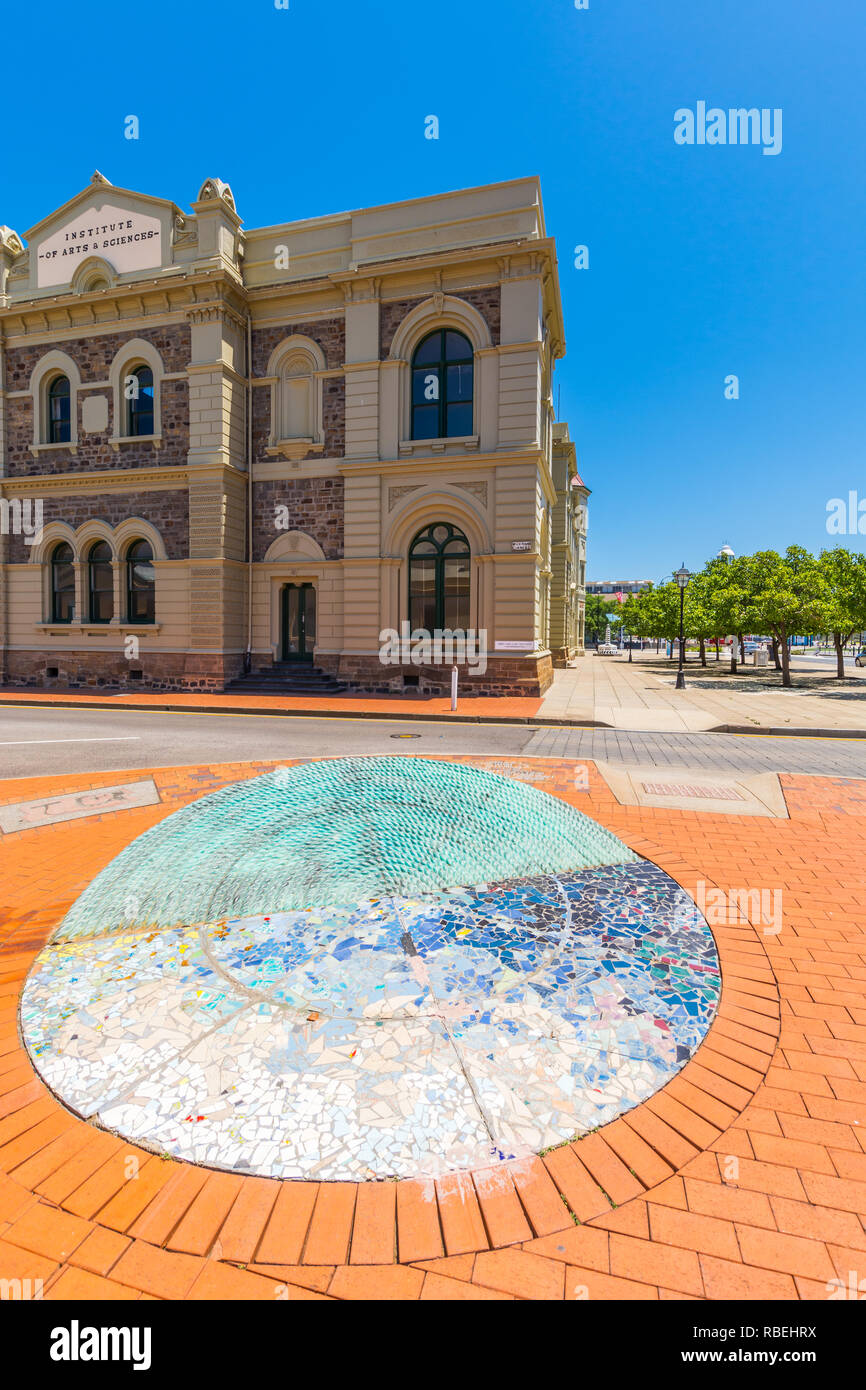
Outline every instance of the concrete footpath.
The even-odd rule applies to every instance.
[[[676,663],[650,653],[635,654],[631,663],[625,655],[607,658],[589,654],[568,669],[556,671],[552,688],[541,698],[462,697],[453,713],[448,698],[411,695],[354,695],[287,697],[249,694],[117,693],[95,690],[31,690],[6,687],[0,691],[0,704],[233,714],[278,715],[521,724],[652,732],[741,732],[866,737],[866,671],[855,669],[840,682],[830,670],[796,670],[792,689],[782,690],[780,673],[747,667],[731,677],[726,660],[716,663],[711,653],[706,670],[693,661],[688,663],[686,691],[675,690]]]

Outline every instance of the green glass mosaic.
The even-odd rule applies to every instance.
[[[606,830],[564,802],[531,786],[460,764],[418,757],[327,759],[232,784],[185,807],[136,839],[92,881],[54,934],[54,941],[93,936],[122,927],[192,924],[257,914],[354,903],[387,895],[407,897],[469,885],[636,861],[638,857]]]

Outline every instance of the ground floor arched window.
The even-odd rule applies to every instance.
[[[155,573],[153,563],[153,549],[147,540],[139,540],[131,544],[127,552],[126,562],[127,578],[127,621],[134,624],[153,624],[155,620]]]
[[[416,535],[409,548],[409,618],[412,628],[431,632],[435,629],[467,629],[470,625],[470,548],[467,538],[459,529],[449,523],[433,523]]]
[[[52,622],[72,623],[74,611],[75,589],[74,555],[70,545],[64,542],[54,548],[51,558],[51,600],[50,605]]]

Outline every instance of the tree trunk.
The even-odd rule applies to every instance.
[[[732,635],[731,644],[730,674],[736,675],[738,671],[737,662],[737,646],[736,637]]]
[[[792,683],[790,669],[790,654],[788,643],[787,634],[784,627],[782,627],[779,634],[779,643],[781,650],[782,674],[782,686],[787,688],[791,687]]]
[[[737,634],[739,643],[740,653],[739,658],[741,663],[745,665],[744,637],[742,633]]]
[[[715,658],[717,662],[720,660],[720,645],[719,638],[720,637],[716,636],[715,641]]]
[[[779,643],[774,635],[771,639],[771,647],[775,670],[780,671],[782,667],[779,654]]]
[[[832,635],[836,653],[837,665],[837,678],[841,679],[845,679],[844,662],[844,649],[841,630],[834,630]]]
[[[702,667],[707,667],[706,650],[706,644],[704,636],[700,637],[700,658]]]

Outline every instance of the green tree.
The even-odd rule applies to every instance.
[[[768,631],[777,640],[782,664],[782,686],[791,687],[789,638],[797,633],[807,635],[825,630],[828,607],[826,582],[819,561],[802,547],[790,545],[783,556],[773,551],[762,551],[748,558],[749,598],[746,607],[746,630]]]
[[[741,556],[727,560],[718,557],[708,563],[706,570],[710,577],[709,600],[712,606],[712,624],[716,634],[733,636],[737,640],[731,645],[731,674],[737,674],[737,641],[741,642],[743,633],[749,629],[751,607],[754,594],[754,576],[750,557]]]
[[[706,668],[706,641],[719,633],[715,608],[715,584],[713,575],[708,566],[703,571],[692,576],[685,593],[684,622],[686,637],[698,639],[701,665]]]
[[[586,595],[585,618],[585,631],[592,634],[593,640],[602,641],[609,624],[612,639],[618,635],[623,625],[620,607],[613,595]]]
[[[866,629],[866,555],[839,547],[821,552],[819,565],[825,586],[825,628],[832,635],[837,661],[837,677],[844,680],[844,647],[854,633]]]

